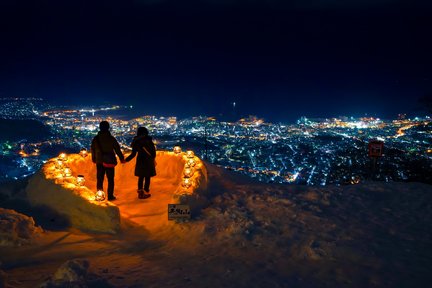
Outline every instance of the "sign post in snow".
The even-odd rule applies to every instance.
[[[377,159],[383,156],[383,153],[384,145],[383,141],[375,140],[371,140],[368,144],[368,156],[371,158],[372,162],[372,174],[375,174],[376,168]]]
[[[189,205],[181,204],[168,204],[168,220],[186,219],[190,219],[191,215],[190,213],[190,209]]]
[[[383,156],[383,152],[384,144],[382,141],[374,140],[373,140],[369,142],[368,147],[368,156],[376,158],[377,157],[381,157]]]

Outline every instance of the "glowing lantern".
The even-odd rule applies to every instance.
[[[56,180],[56,183],[63,183],[64,178],[63,180],[63,174],[59,173],[56,175],[57,182]]]
[[[105,194],[103,190],[98,190],[95,195],[95,200],[98,201],[104,201],[105,199]]]
[[[194,167],[196,164],[194,159],[190,159],[186,162],[186,166],[189,167]]]
[[[192,185],[192,180],[188,178],[183,178],[182,185],[183,187],[188,188]]]
[[[67,156],[66,153],[61,153],[58,158],[63,161],[66,161],[67,160]]]
[[[56,168],[58,169],[62,169],[64,165],[63,160],[59,159],[57,159],[55,163]]]
[[[194,156],[194,152],[190,150],[189,149],[186,153],[186,156],[189,158],[193,158]]]
[[[187,168],[185,168],[184,171],[184,177],[188,178],[192,177],[194,173],[194,169],[189,167]]]
[[[79,154],[84,158],[88,155],[87,149],[85,148],[83,148],[81,149]]]
[[[78,175],[76,179],[76,182],[78,186],[82,186],[85,182],[85,179],[83,175]]]
[[[180,154],[181,152],[182,151],[180,146],[176,146],[173,148],[173,152],[176,154]]]
[[[70,168],[66,167],[63,172],[65,173],[63,173],[64,177],[68,177],[72,176],[72,172]]]

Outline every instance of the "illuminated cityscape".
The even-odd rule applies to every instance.
[[[1,181],[26,177],[37,171],[45,161],[62,151],[78,153],[81,148],[89,148],[90,142],[98,130],[99,121],[108,120],[111,124],[111,132],[119,141],[123,149],[127,151],[138,126],[144,126],[149,129],[159,150],[171,150],[175,145],[194,150],[198,156],[216,165],[238,172],[267,183],[292,183],[309,185],[354,184],[364,180],[395,181],[415,181],[432,183],[432,121],[429,117],[408,119],[402,114],[395,120],[387,120],[371,117],[356,118],[350,117],[340,117],[328,119],[311,119],[303,116],[295,124],[269,123],[253,115],[234,122],[223,122],[214,117],[197,117],[178,119],[174,116],[170,117],[144,116],[128,119],[124,115],[133,110],[133,106],[77,107],[55,107],[38,98],[18,99],[1,99],[0,114],[4,121],[35,121],[30,124],[26,122],[20,126],[31,125],[36,135],[28,138],[26,132],[17,138],[3,134],[0,146],[0,167]],[[372,171],[372,162],[367,153],[368,142],[373,139],[384,141],[384,155],[378,160],[376,170]],[[34,124],[40,122],[44,124],[39,127]]]

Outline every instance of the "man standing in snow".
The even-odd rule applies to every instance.
[[[97,190],[103,190],[103,184],[105,173],[108,181],[108,200],[112,201],[116,199],[114,195],[114,178],[115,172],[114,168],[117,164],[117,160],[115,154],[117,154],[121,162],[125,163],[123,154],[121,150],[118,142],[111,134],[109,130],[110,127],[108,121],[102,121],[99,125],[100,130],[97,136],[94,137],[92,141],[91,146],[92,161],[96,164],[97,172]]]

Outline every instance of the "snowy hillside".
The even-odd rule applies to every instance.
[[[90,288],[96,279],[101,279],[97,287],[426,287],[432,279],[430,272],[432,268],[432,186],[418,183],[362,183],[358,185],[317,187],[273,185],[258,183],[246,177],[206,164],[208,179],[207,188],[199,192],[204,209],[189,222],[155,221],[135,221],[136,217],[130,213],[128,221],[122,221],[122,230],[116,235],[84,233],[72,228],[65,228],[55,231],[47,229],[28,246],[0,249],[1,268],[5,273],[10,287],[35,287],[43,282],[52,284],[58,274],[57,269],[64,263],[73,259],[84,259],[89,272],[73,279]],[[155,180],[154,192],[149,201],[118,194],[119,199],[128,199],[131,212],[145,220],[149,208],[159,200],[157,182]],[[29,211],[38,225],[38,219],[43,223],[43,215]],[[7,207],[11,200],[0,203]],[[128,193],[135,193],[132,187]]]

